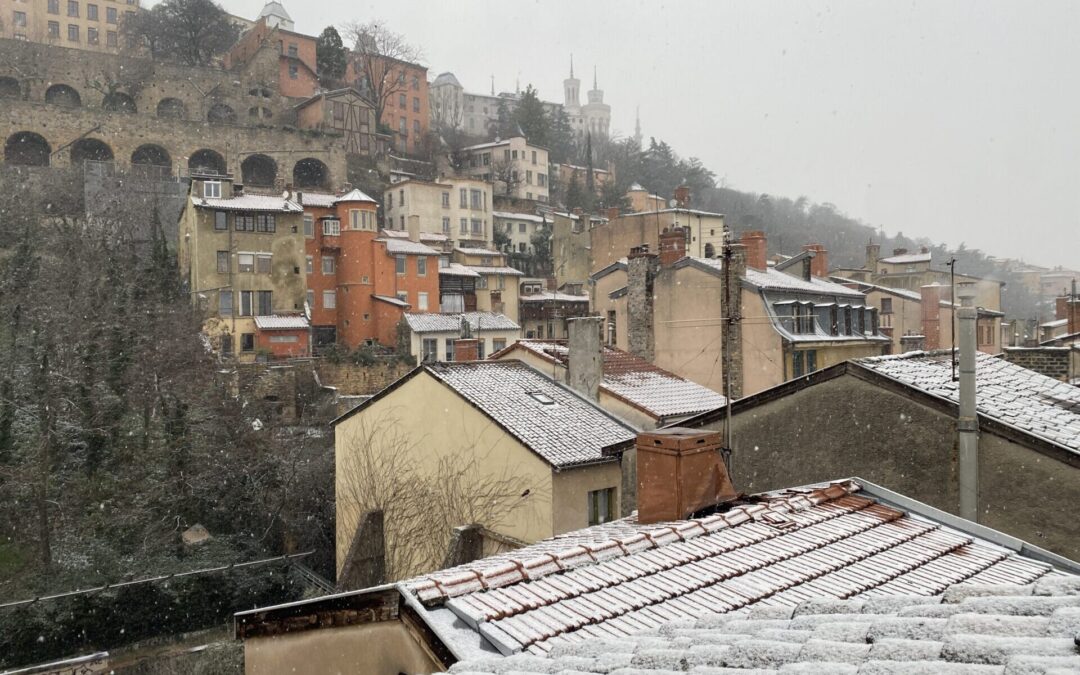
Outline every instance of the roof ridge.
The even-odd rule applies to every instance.
[[[573,544],[564,549],[541,554],[526,560],[509,560],[505,563],[485,570],[467,566],[441,575],[437,572],[404,583],[426,607],[441,604],[452,598],[482,590],[499,588],[523,581],[540,579],[554,573],[593,563],[679,542],[763,518],[768,514],[797,512],[860,491],[862,486],[851,480],[845,480],[807,492],[778,499],[768,504],[750,504],[734,507],[726,512],[674,522],[651,530],[614,538],[594,544]]]

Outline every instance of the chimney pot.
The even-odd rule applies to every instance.
[[[814,251],[815,255],[812,259],[810,265],[810,273],[814,276],[823,278],[828,276],[828,253],[822,244],[808,244],[801,247],[805,251]]]
[[[942,348],[941,315],[942,286],[933,284],[920,287],[920,303],[922,323],[922,330],[924,337],[924,349],[931,350]]]
[[[681,185],[676,187],[674,195],[677,207],[684,209],[689,208],[690,202],[690,188],[686,185]]]
[[[866,261],[864,267],[871,272],[876,274],[878,269],[878,260],[880,256],[880,245],[872,243],[866,245]]]
[[[666,230],[659,235],[659,261],[662,266],[669,266],[686,256],[686,230],[677,227]]]
[[[454,358],[456,362],[466,362],[479,360],[479,340],[475,338],[460,338],[454,341]]]
[[[407,220],[408,236],[409,241],[418,243],[420,240],[420,217],[417,215],[410,215]]]
[[[574,390],[593,401],[598,401],[599,386],[603,376],[602,342],[600,333],[602,321],[601,317],[595,316],[568,318],[568,360],[567,383]]]
[[[739,496],[731,481],[720,453],[723,435],[719,432],[676,427],[640,433],[636,441],[638,522],[644,524],[683,519],[705,508],[733,500]]]
[[[767,269],[767,240],[764,231],[748,231],[743,234],[740,241],[746,250],[746,266],[763,271]]]
[[[609,221],[614,220],[620,217],[620,209],[617,207],[609,207],[606,212],[606,216]]]

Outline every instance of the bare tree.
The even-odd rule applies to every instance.
[[[522,183],[522,178],[521,174],[516,167],[514,162],[500,159],[492,162],[492,180],[496,190],[501,183],[503,187],[500,194],[510,196],[514,195]]]
[[[354,22],[347,25],[344,30],[347,40],[351,40],[354,48],[350,58],[361,81],[358,86],[362,93],[369,97],[376,109],[377,120],[381,122],[388,102],[395,96],[406,91],[410,86],[403,66],[417,62],[421,57],[420,50],[406,42],[405,38],[374,21],[364,24]]]
[[[548,490],[517,474],[506,459],[494,456],[493,448],[485,446],[481,439],[459,439],[452,450],[433,459],[430,444],[410,436],[403,430],[417,421],[400,419],[392,412],[373,420],[365,416],[357,422],[343,451],[339,448],[336,471],[339,533],[354,533],[357,522],[369,511],[383,511],[385,527],[386,581],[398,580],[438,569],[446,556],[454,528],[465,525],[478,525],[492,533],[505,533],[512,524],[535,523],[540,517],[540,507]]]

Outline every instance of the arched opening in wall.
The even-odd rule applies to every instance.
[[[181,100],[174,98],[165,98],[160,101],[157,106],[156,111],[157,116],[163,118],[184,119],[187,115],[186,106]]]
[[[137,112],[137,107],[134,99],[128,94],[121,92],[114,92],[105,96],[102,103],[102,108],[108,111],[133,114]]]
[[[236,123],[236,112],[229,106],[221,103],[217,103],[210,108],[207,114],[207,120],[212,123]]]
[[[6,141],[4,149],[4,161],[8,164],[27,166],[48,166],[51,152],[51,147],[45,138],[36,133],[23,131],[13,134]]]
[[[81,98],[78,92],[73,88],[64,84],[56,84],[51,86],[46,90],[45,97],[45,102],[53,104],[71,107],[77,107],[81,106]]]
[[[706,243],[704,248],[705,258],[715,258],[715,246],[711,243]]]
[[[220,175],[226,175],[226,163],[222,155],[213,150],[207,149],[200,149],[192,154],[188,161],[188,167],[192,172],[213,173]]]
[[[21,88],[18,81],[14,78],[10,77],[0,77],[0,98],[21,98],[22,95]]]
[[[266,155],[254,154],[245,158],[241,164],[242,183],[247,186],[262,187],[273,187],[277,174],[277,166],[275,161]]]
[[[140,146],[132,153],[131,160],[132,165],[171,167],[171,158],[169,154],[163,147],[153,144],[145,144]]]
[[[106,162],[114,160],[113,152],[109,145],[100,140],[91,138],[83,138],[72,144],[70,152],[70,157],[72,165],[79,165],[88,160],[91,161]]]
[[[299,161],[294,165],[293,174],[293,182],[296,188],[311,188],[316,187],[323,188],[327,188],[329,184],[329,172],[327,167],[322,161],[312,158],[306,158]]]

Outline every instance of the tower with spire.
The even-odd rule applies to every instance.
[[[637,106],[635,113],[635,126],[634,139],[636,146],[640,149],[642,146],[642,137],[640,121],[640,106]]]
[[[564,106],[569,116],[572,110],[576,111],[580,109],[579,95],[580,87],[580,80],[574,77],[573,62],[573,56],[571,53],[570,58],[570,77],[564,80]]]
[[[581,133],[588,133],[598,137],[605,137],[609,136],[611,113],[610,106],[604,103],[603,98],[604,91],[599,88],[596,68],[594,65],[594,78],[593,87],[588,93],[588,103],[581,107],[582,126],[578,128]]]

